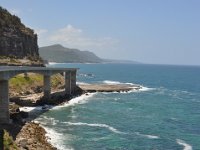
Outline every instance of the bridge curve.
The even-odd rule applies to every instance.
[[[9,123],[10,119],[9,110],[9,94],[8,96],[9,90],[9,84],[8,86],[9,79],[19,74],[24,73],[30,73],[28,72],[37,73],[43,75],[44,88],[44,96],[47,100],[50,99],[51,90],[51,86],[50,77],[54,74],[60,73],[64,73],[65,77],[65,94],[70,94],[73,92],[74,92],[76,85],[76,75],[78,68],[62,68],[42,67],[35,67],[7,66],[1,66],[0,69],[0,123]]]

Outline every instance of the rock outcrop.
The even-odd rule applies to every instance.
[[[26,123],[21,130],[21,132],[17,135],[16,140],[17,145],[20,149],[21,150],[39,150],[56,150],[56,148],[52,146],[52,145],[48,143],[48,140],[45,135],[46,133],[46,132],[40,125],[36,123],[30,122],[31,123]]]
[[[20,19],[16,16],[9,13],[7,10],[0,7],[0,57],[9,57],[23,59],[21,58],[26,58],[35,59],[39,58],[39,55],[37,41],[37,36],[32,29],[25,27],[25,25],[21,23]]]

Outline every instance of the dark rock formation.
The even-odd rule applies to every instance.
[[[56,150],[56,148],[52,146],[52,145],[48,143],[48,140],[46,136],[45,137],[46,132],[40,125],[36,123],[30,122],[31,123],[26,123],[23,127],[20,132],[17,136],[15,142],[16,142],[19,149],[26,150],[24,149],[31,150]]]
[[[39,55],[37,41],[37,36],[32,29],[25,27],[25,25],[23,25],[18,17],[14,15],[11,15],[7,10],[0,7],[0,56],[12,57],[17,58],[30,58],[32,59],[39,58]]]

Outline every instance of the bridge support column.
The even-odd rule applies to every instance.
[[[0,123],[8,123],[10,122],[9,107],[9,94],[8,96],[9,91],[8,84],[8,80],[0,80]]]
[[[50,77],[52,76],[48,75],[44,75],[43,77],[44,85],[44,98],[49,99],[50,99],[51,89],[51,84]]]
[[[69,71],[65,72],[65,94],[71,94],[71,73],[72,72]]]
[[[71,89],[72,93],[75,92],[76,84],[76,69],[75,71],[71,71]]]

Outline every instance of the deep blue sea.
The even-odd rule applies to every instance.
[[[200,150],[200,67],[190,66],[145,65],[123,64],[51,64],[52,67],[76,67],[80,68],[77,78],[79,84],[86,83],[129,83],[138,84],[143,86],[143,90],[124,93],[95,93],[75,98],[70,102],[62,106],[58,106],[43,114],[36,119],[46,128],[47,134],[51,139],[48,139],[59,149],[64,150],[68,149],[81,150]]]

